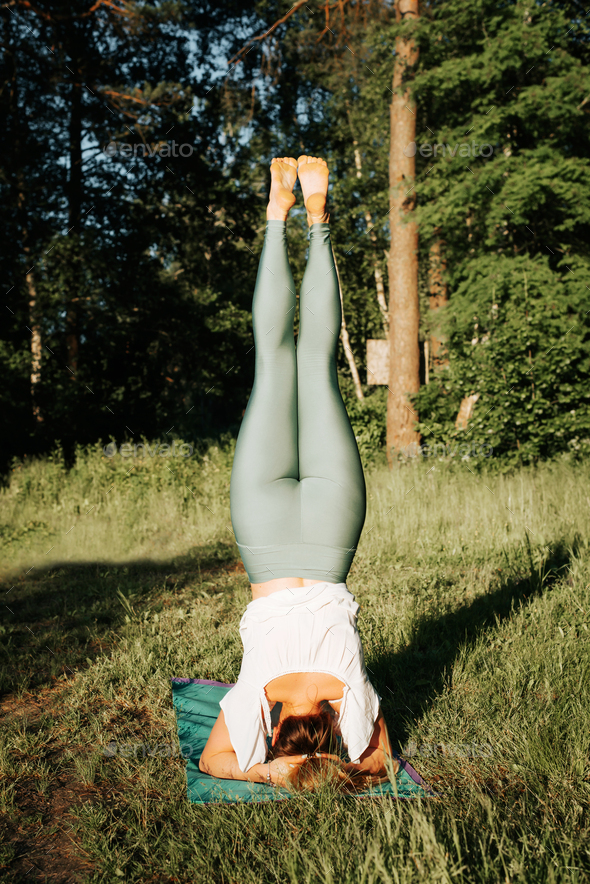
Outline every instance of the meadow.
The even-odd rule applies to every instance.
[[[559,460],[504,474],[432,458],[390,471],[378,460],[367,470],[368,516],[348,584],[361,606],[359,622],[368,670],[380,696],[392,741],[437,793],[436,798],[414,801],[362,800],[340,796],[327,789],[274,805],[197,806],[186,803],[184,763],[178,752],[169,678],[178,675],[234,682],[242,660],[238,624],[250,593],[231,530],[229,499],[231,441],[181,457],[105,455],[99,446],[78,450],[75,466],[67,470],[59,455],[15,464],[0,497],[2,627],[0,787],[1,869],[3,881],[100,882],[326,882],[330,884],[434,882],[584,882],[590,876],[590,498],[590,463]],[[133,753],[108,753],[111,743],[134,745]]]

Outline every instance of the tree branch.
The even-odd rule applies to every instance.
[[[47,21],[53,21],[82,19],[90,16],[98,9],[103,6],[107,7],[117,13],[128,16],[132,14],[130,10],[120,6],[110,0],[95,0],[94,4],[84,13],[76,14],[59,15],[43,11],[31,3],[30,0],[14,0],[3,5],[8,6],[16,6],[32,12],[41,18]]]
[[[229,60],[228,65],[238,64],[247,54],[246,50],[251,51],[247,48],[258,42],[265,40],[278,26],[286,21],[305,4],[309,0],[298,0],[293,5],[287,14],[277,21],[263,34],[257,37],[252,38]],[[349,0],[337,0],[332,5],[326,0],[325,8],[326,18],[326,23],[325,27],[318,38],[320,40],[329,28],[328,24],[329,20],[329,10],[335,8],[343,9],[343,6],[349,2]]]
[[[236,64],[245,57],[247,47],[248,47],[257,42],[262,41],[268,37],[278,26],[286,21],[302,6],[308,1],[306,0],[298,0],[291,8],[287,14],[277,21],[263,34],[257,37],[252,38],[240,49],[238,53],[229,60],[228,65]]]

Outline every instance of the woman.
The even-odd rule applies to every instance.
[[[201,770],[218,777],[313,789],[318,778],[334,777],[352,789],[383,778],[390,745],[377,694],[367,678],[356,620],[358,606],[344,585],[365,520],[365,483],[357,446],[337,383],[336,352],[341,322],[341,306],[326,209],[329,171],[324,160],[314,157],[274,159],[271,166],[271,188],[265,236],[252,307],[256,356],[254,385],[237,441],[231,481],[231,513],[235,536],[252,586],[252,598],[239,627],[245,651],[238,681],[220,703],[221,711],[200,760]],[[287,257],[286,218],[296,199],[292,191],[299,175],[310,228],[309,255],[300,297],[300,324],[297,349],[294,342],[295,288]],[[352,761],[339,759],[340,737]],[[272,733],[272,749],[266,742]]]

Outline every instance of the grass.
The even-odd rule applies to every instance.
[[[510,475],[477,474],[436,461],[389,471],[378,464],[368,472],[369,507],[365,531],[347,583],[361,604],[360,626],[367,665],[381,697],[392,740],[441,796],[435,800],[410,802],[354,800],[325,791],[276,805],[195,807],[186,802],[183,763],[178,753],[170,686],[172,674],[235,681],[242,657],[237,626],[250,592],[231,532],[228,497],[232,447],[186,458],[106,458],[99,448],[79,451],[75,467],[68,473],[57,457],[16,466],[0,498],[3,621],[0,669],[2,736],[0,755],[1,872],[5,881],[254,882],[585,882],[590,872],[589,800],[590,668],[589,463],[550,463]],[[129,756],[107,752],[111,741],[133,746]]]

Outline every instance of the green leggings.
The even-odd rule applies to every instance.
[[[288,260],[285,222],[267,221],[252,308],[255,348],[255,381],[237,440],[231,480],[231,515],[235,536],[250,582],[261,583],[280,577],[298,577],[334,583],[345,582],[365,520],[366,498],[364,476],[356,442],[338,386],[336,354],[341,323],[341,305],[328,224],[318,223],[311,226],[309,255],[300,296],[300,326],[297,349],[294,342],[295,288]]]

